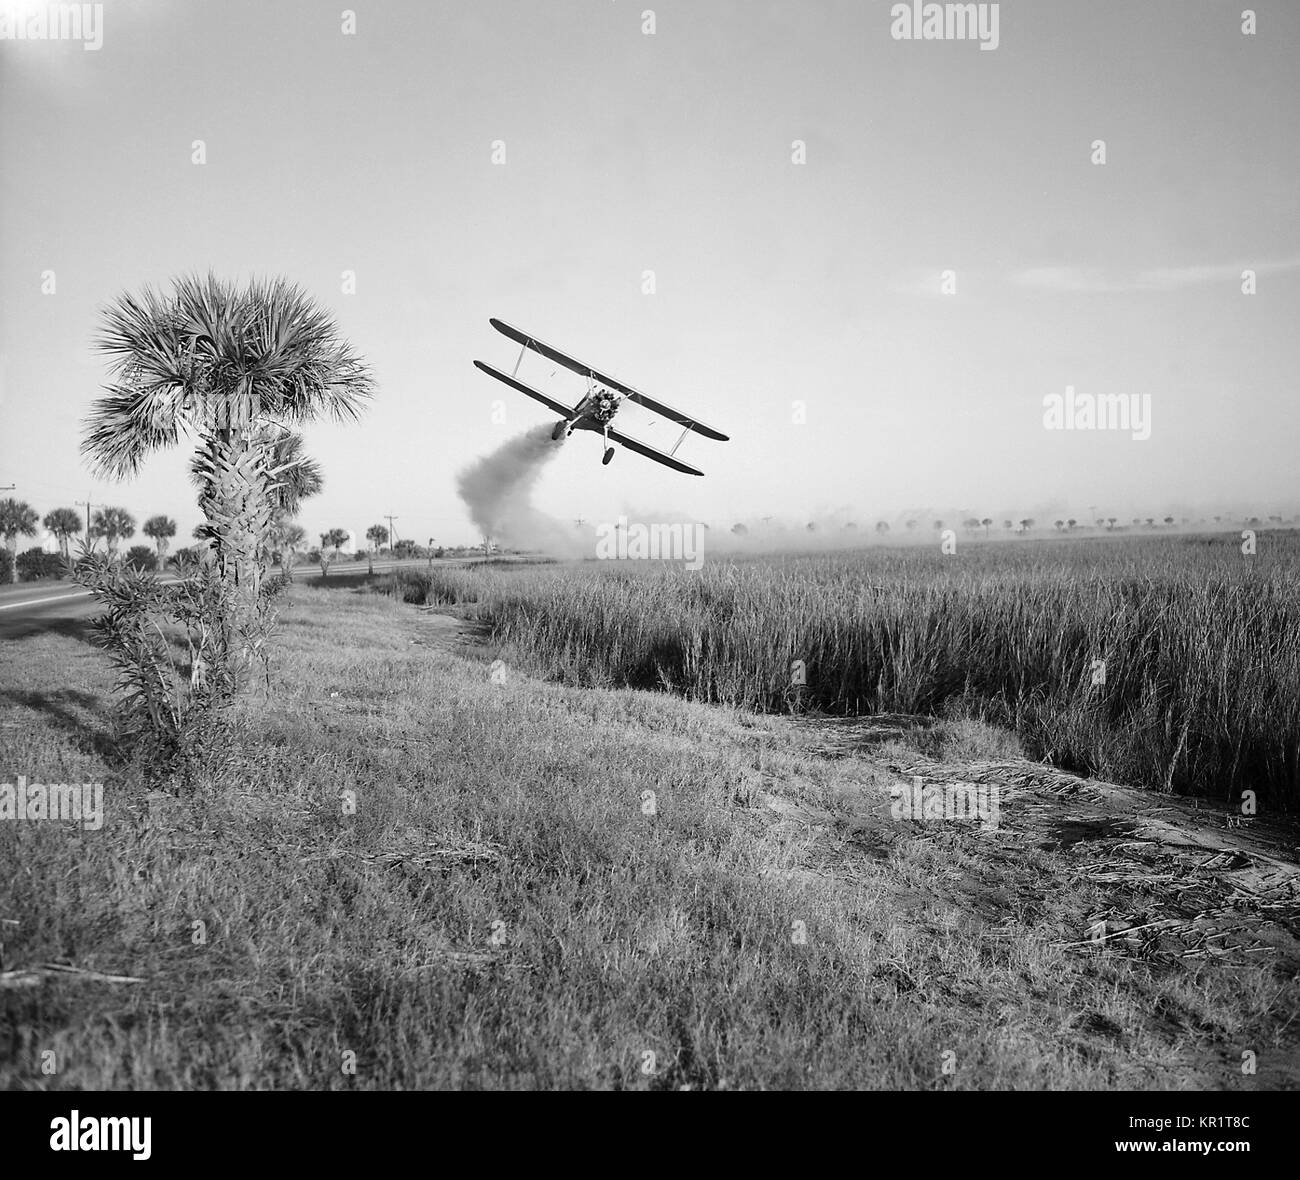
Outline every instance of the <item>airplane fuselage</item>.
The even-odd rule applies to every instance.
[[[596,386],[575,406],[576,416],[568,422],[564,433],[566,437],[575,430],[584,429],[602,433],[609,427],[617,413],[622,400],[622,396],[601,386]],[[560,438],[560,423],[553,437]]]

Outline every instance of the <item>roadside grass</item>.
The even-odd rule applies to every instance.
[[[979,1089],[1250,1088],[1278,1083],[1240,1073],[1241,1049],[1294,1054],[1297,988],[1267,963],[1166,965],[1077,949],[1098,891],[1070,872],[1069,858],[962,824],[880,823],[893,777],[883,762],[811,756],[780,722],[661,694],[548,684],[510,662],[493,678],[494,649],[462,656],[445,643],[447,621],[370,592],[295,587],[281,621],[276,689],[243,710],[234,772],[180,796],[157,791],[109,755],[107,664],[89,645],[59,634],[12,642],[0,671],[0,781],[105,782],[107,821],[97,833],[54,822],[0,823],[0,969],[56,962],[144,979],[134,986],[61,978],[0,991],[0,1088],[222,1088]],[[929,753],[1007,751],[1005,734],[957,717],[926,737]]]

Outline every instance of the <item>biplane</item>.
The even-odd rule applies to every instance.
[[[513,372],[508,374],[482,361],[474,360],[476,367],[519,392],[538,401],[562,417],[551,432],[554,441],[566,438],[576,430],[588,430],[601,433],[605,444],[602,464],[609,464],[615,453],[615,444],[683,473],[700,476],[703,472],[675,457],[676,452],[688,434],[693,432],[717,441],[728,441],[728,436],[690,416],[625,384],[498,319],[488,321],[495,329],[521,346]],[[518,379],[517,374],[524,355],[529,349],[583,377],[587,384],[587,391],[576,406],[570,407]],[[667,454],[613,428],[612,422],[623,400],[628,400],[683,427],[683,432]]]

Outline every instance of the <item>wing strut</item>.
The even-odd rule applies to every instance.
[[[683,431],[670,451],[669,455],[675,455],[675,453],[692,429],[694,423],[687,423]]]

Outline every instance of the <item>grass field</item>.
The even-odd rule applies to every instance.
[[[887,788],[909,761],[1017,757],[1016,736],[958,717],[844,756],[827,750],[790,719],[712,707],[664,693],[558,684],[528,673],[514,657],[527,599],[478,571],[489,600],[508,645],[479,647],[456,621],[353,586],[293,589],[283,620],[274,691],[247,703],[231,764],[184,797],[153,789],[115,755],[107,719],[110,683],[104,657],[73,634],[45,634],[10,643],[0,674],[0,779],[106,783],[106,822],[96,833],[58,822],[0,823],[0,967],[13,974],[0,992],[0,1088],[916,1088],[1277,1088],[1297,1084],[1298,945],[1274,927],[1266,945],[1183,958],[1140,942],[1089,945],[1098,914],[1130,913],[1136,931],[1166,902],[1155,883],[1116,884],[1087,868],[1104,844],[1051,841],[1029,826],[1030,806],[1006,807],[1008,831],[992,837],[973,824],[891,821]],[[520,570],[521,586],[544,586],[601,634],[617,634],[617,606],[668,581]],[[584,650],[547,655],[540,641],[532,657],[577,681]],[[754,570],[706,578],[698,592],[743,591]],[[781,661],[799,645],[785,632],[754,647]],[[125,984],[46,969],[47,963],[139,979]],[[744,681],[719,679],[705,696],[739,695]],[[789,571],[781,578],[792,603],[806,583]],[[1172,875],[1168,858],[1150,861],[1154,882]],[[664,671],[685,655],[666,637]],[[1258,1055],[1258,1073],[1242,1074],[1242,1053]],[[610,668],[630,667],[631,653],[610,652]]]
[[[975,717],[1016,732],[1030,756],[1109,780],[1237,803],[1248,789],[1270,810],[1300,810],[1300,532],[1261,533],[1256,554],[1246,557],[1235,534],[963,545],[958,556],[931,549],[876,549],[837,555],[707,561],[699,573],[660,563],[597,563],[407,572],[391,584],[408,602],[468,603],[514,661],[562,683],[668,689],[693,700],[774,712],[814,710],[853,715],[883,711]],[[794,661],[804,664],[806,688],[791,684]]]

